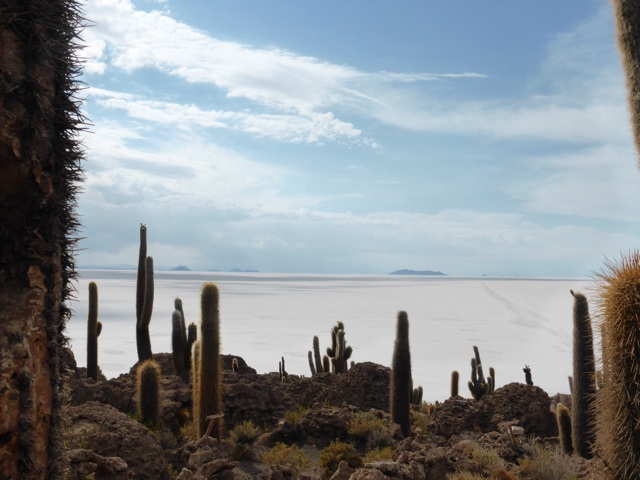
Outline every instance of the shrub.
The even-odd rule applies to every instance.
[[[349,434],[362,440],[368,449],[373,449],[381,447],[386,447],[392,444],[393,440],[393,435],[389,428],[389,424],[384,419],[377,416],[372,410],[371,412],[360,412],[354,415],[351,420],[347,423],[347,429]]]
[[[339,440],[341,439],[337,439],[320,452],[320,456],[319,463],[327,478],[331,477],[337,469],[341,461],[346,461],[351,468],[357,468],[363,466],[363,459],[356,453],[353,445],[349,443],[344,443]]]
[[[298,474],[312,466],[312,462],[308,455],[298,447],[296,445],[288,446],[282,443],[277,443],[273,448],[264,453],[262,459],[264,464],[284,465],[289,467],[294,473]]]
[[[230,433],[230,437],[235,443],[239,443],[246,444],[250,443],[254,440],[260,435],[261,431],[258,427],[255,426],[251,420],[245,420],[241,424],[237,425],[232,429]]]
[[[489,475],[494,476],[495,472],[502,468],[504,465],[503,461],[495,451],[487,448],[477,447],[472,452],[472,458],[481,469]]]
[[[519,460],[518,461],[521,473],[525,474],[528,479],[535,480],[577,480],[579,477],[579,472],[574,463],[567,460],[567,456],[562,453],[559,448],[546,449],[534,443],[530,444],[530,454]]]
[[[284,417],[286,422],[295,424],[296,423],[307,413],[309,409],[304,407],[300,406],[297,410],[286,412]]]
[[[381,449],[380,448],[376,448],[367,452],[363,460],[364,464],[375,462],[392,460],[394,450],[388,446]]]

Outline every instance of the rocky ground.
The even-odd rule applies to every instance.
[[[223,389],[224,434],[221,441],[208,437],[196,438],[191,422],[191,387],[175,374],[169,353],[154,356],[162,369],[161,387],[162,425],[149,430],[137,420],[134,371],[114,379],[87,380],[85,369],[77,369],[71,353],[68,362],[70,370],[68,424],[65,436],[71,479],[251,479],[387,479],[472,480],[485,478],[546,480],[579,478],[596,479],[601,468],[597,461],[562,454],[557,445],[557,426],[553,410],[559,398],[552,398],[540,388],[517,383],[505,385],[478,401],[457,396],[434,405],[415,406],[412,413],[412,436],[405,438],[389,417],[389,368],[368,362],[355,364],[347,373],[339,375],[323,373],[311,378],[290,375],[281,381],[279,373],[257,374],[239,358],[239,374],[231,371],[231,356],[226,356]]]

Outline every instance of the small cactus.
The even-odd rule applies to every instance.
[[[313,353],[314,357],[315,369],[317,373],[321,373],[325,371],[323,367],[322,359],[320,353],[319,340],[318,336],[313,336]]]
[[[142,423],[153,427],[159,425],[160,413],[160,367],[154,360],[147,360],[138,367],[137,374],[137,400],[138,414]]]
[[[182,316],[179,310],[174,310],[172,317],[172,357],[177,376],[181,377],[185,382],[188,381],[189,376],[189,372],[185,365],[186,351],[187,347],[186,340],[186,335],[183,326]]]
[[[238,359],[234,357],[232,360],[232,371],[235,373],[239,373],[239,366]]]
[[[528,365],[525,365],[524,369],[523,367],[523,371],[525,374],[525,381],[527,385],[532,386],[534,385],[532,380],[531,369]]]
[[[459,394],[459,372],[455,370],[453,370],[451,376],[451,382],[450,397],[453,398],[457,397]]]
[[[572,430],[571,414],[569,410],[566,406],[559,404],[556,411],[556,417],[559,434],[559,440],[562,450],[565,454],[570,455],[573,453]]]
[[[317,373],[314,362],[313,357],[313,353],[310,349],[310,351],[308,351],[308,359],[309,365],[311,372],[312,377],[317,375]]]

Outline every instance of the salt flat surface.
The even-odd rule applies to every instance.
[[[220,289],[222,353],[240,356],[260,373],[278,370],[278,362],[283,355],[289,374],[310,375],[307,357],[314,335],[318,335],[322,352],[330,343],[330,329],[339,320],[344,321],[347,342],[354,350],[352,361],[368,361],[390,366],[395,336],[395,324],[398,311],[405,310],[409,315],[411,355],[414,385],[423,385],[425,401],[444,400],[449,396],[451,371],[460,371],[460,394],[470,397],[466,383],[469,378],[473,344],[478,346],[485,369],[496,368],[496,387],[515,381],[524,382],[523,366],[531,366],[534,383],[550,393],[568,392],[567,376],[572,372],[572,297],[569,290],[580,291],[590,299],[594,284],[588,279],[523,279],[369,275],[324,275],[197,272],[156,272],[154,309],[150,329],[153,352],[171,352],[171,319],[175,297],[182,298],[187,322],[199,322],[199,292],[203,282],[214,281]],[[99,292],[99,319],[104,325],[99,341],[99,364],[108,379],[125,372],[137,361],[135,337],[135,271],[84,270],[79,273],[77,300],[70,305],[76,313],[68,324],[68,333],[79,366],[86,366],[86,325],[89,281],[96,281]]]

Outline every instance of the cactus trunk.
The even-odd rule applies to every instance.
[[[392,420],[400,426],[404,436],[409,436],[411,432],[410,423],[410,405],[412,392],[411,361],[409,343],[409,326],[407,313],[403,311],[398,313],[396,331],[396,336],[392,360],[391,383],[390,408]]]
[[[595,381],[595,364],[592,329],[587,300],[584,294],[571,292],[574,298],[573,319],[573,378],[571,418],[573,448],[576,453],[585,458],[591,458],[591,446],[595,440],[594,424],[595,420],[593,408],[596,390]]]
[[[101,333],[102,325],[98,320],[98,290],[96,282],[90,282],[89,287],[89,305],[88,312],[87,335],[87,377],[97,380],[98,376],[98,337]]]
[[[220,354],[220,329],[219,306],[219,294],[217,286],[212,283],[207,283],[202,286],[201,297],[201,333],[198,372],[199,376],[198,389],[198,413],[199,436],[205,435],[209,422],[205,419],[211,415],[220,414],[222,406],[222,372]],[[221,420],[216,420],[212,433],[219,441],[221,437]]]
[[[154,360],[148,360],[139,366],[137,373],[137,400],[138,414],[141,422],[146,425],[153,427],[159,425],[160,413],[160,367]]]
[[[640,385],[640,253],[636,251],[626,255],[617,263],[607,262],[604,270],[598,275],[599,307],[600,317],[603,323],[604,343],[606,347],[605,368],[607,375],[604,388],[598,392],[596,399],[597,439],[597,451],[608,466],[608,478],[620,480],[640,479]]]

